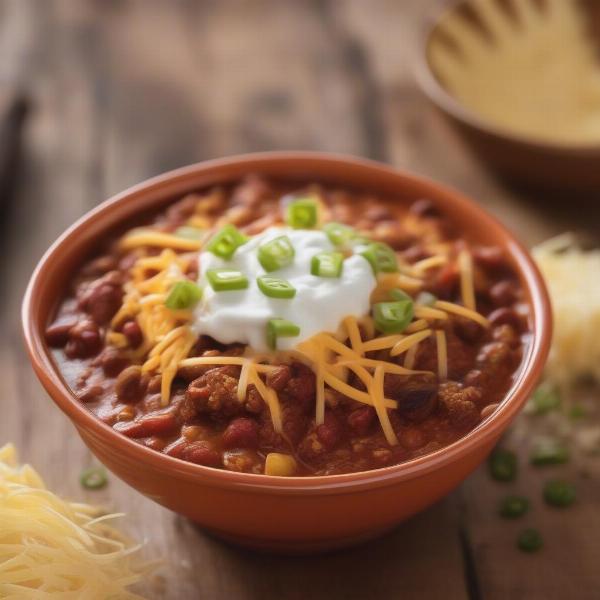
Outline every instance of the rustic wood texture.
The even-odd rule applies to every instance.
[[[126,524],[131,534],[148,540],[148,556],[167,558],[161,581],[150,582],[143,590],[151,598],[267,599],[334,598],[560,599],[567,597],[597,598],[600,588],[597,500],[600,496],[598,462],[586,461],[584,480],[580,460],[558,472],[579,482],[579,506],[558,516],[537,502],[531,520],[547,536],[547,549],[535,556],[523,556],[513,546],[520,523],[505,524],[496,517],[496,504],[505,492],[519,489],[535,497],[548,471],[533,474],[508,487],[491,482],[483,468],[448,498],[385,537],[366,546],[331,555],[297,559],[265,556],[233,548],[210,538],[193,525],[147,500],[114,478],[104,492],[84,493],[78,485],[79,470],[94,461],[66,418],[54,406],[34,378],[20,341],[19,306],[26,281],[43,251],[67,225],[104,198],[151,175],[195,161],[234,153],[271,149],[316,149],[361,155],[390,162],[459,187],[497,214],[529,244],[574,226],[597,235],[600,214],[596,206],[574,211],[571,203],[516,191],[495,180],[425,101],[415,84],[412,69],[419,47],[420,27],[433,2],[386,0],[222,0],[3,0],[0,4],[0,79],[26,90],[32,106],[24,134],[24,154],[17,187],[1,225],[3,300],[0,316],[0,373],[3,383],[0,442],[12,440],[55,489],[68,496],[106,504],[130,514]],[[528,437],[542,425],[530,417],[521,419],[509,440],[526,455]]]

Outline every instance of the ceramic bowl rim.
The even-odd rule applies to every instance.
[[[168,477],[173,476],[206,485],[280,494],[333,494],[384,486],[421,476],[448,465],[499,436],[529,397],[542,371],[549,349],[552,329],[550,301],[541,274],[526,249],[501,223],[472,201],[456,190],[373,161],[344,155],[314,152],[267,152],[241,155],[201,162],[153,177],[113,196],[84,215],[63,233],[44,254],[31,277],[23,300],[21,317],[26,347],[36,374],[54,401],[79,429],[85,427],[86,433],[101,438],[112,448]],[[394,179],[400,184],[416,186],[437,196],[436,201],[466,212],[475,212],[482,226],[494,229],[498,238],[502,238],[516,263],[531,300],[533,328],[531,342],[515,383],[497,410],[473,430],[452,444],[437,451],[401,464],[374,470],[339,475],[296,477],[277,477],[233,472],[185,462],[150,449],[119,433],[93,415],[71,392],[54,364],[44,339],[44,324],[36,321],[41,308],[33,312],[34,299],[48,287],[51,276],[45,268],[51,263],[64,263],[67,259],[69,242],[78,236],[82,228],[99,219],[105,219],[103,231],[115,228],[109,216],[114,207],[171,186],[176,182],[181,185],[190,180],[190,192],[197,177],[222,169],[236,168],[243,174],[278,164],[282,167],[291,161],[299,168],[317,164],[324,168],[356,169],[365,180]]]

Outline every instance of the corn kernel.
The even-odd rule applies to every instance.
[[[275,476],[291,476],[295,474],[297,468],[297,464],[294,458],[289,455],[278,453],[269,453],[266,458],[265,465],[265,474]]]

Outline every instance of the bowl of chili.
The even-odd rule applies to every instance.
[[[32,276],[22,308],[25,341],[36,373],[58,407],[72,420],[81,438],[106,467],[144,495],[195,521],[210,532],[243,545],[284,552],[313,552],[357,543],[381,533],[445,496],[482,462],[528,397],[542,371],[551,338],[550,305],[541,276],[525,248],[496,220],[457,191],[367,160],[318,153],[286,152],[240,156],[197,164],[150,179],[104,202],[67,230],[44,255]]]

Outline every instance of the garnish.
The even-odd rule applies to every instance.
[[[340,277],[342,272],[344,257],[342,253],[338,252],[323,252],[313,256],[311,263],[311,274],[319,277],[336,278]]]
[[[315,227],[318,221],[318,206],[316,201],[311,199],[305,198],[293,201],[287,206],[286,215],[286,223],[295,229],[309,229]]]
[[[188,280],[183,280],[175,283],[171,289],[165,301],[165,306],[172,310],[187,309],[192,307],[200,300],[202,293],[201,289],[195,284]]]
[[[539,439],[534,445],[530,457],[531,465],[539,466],[563,464],[569,460],[569,450],[561,443],[559,441],[548,438]]]
[[[524,552],[531,553],[536,552],[542,548],[543,544],[543,540],[541,535],[538,530],[530,528],[524,530],[518,535],[517,542],[517,547]]]
[[[373,306],[373,316],[376,329],[381,332],[386,334],[402,332],[406,328],[413,318],[413,303],[410,298],[403,300],[399,300],[392,302],[384,302],[378,303]]]
[[[543,496],[546,503],[554,507],[563,508],[571,505],[576,500],[576,488],[570,483],[558,480],[551,480],[544,485]]]
[[[248,238],[244,235],[232,224],[227,224],[218,232],[214,235],[205,248],[217,256],[226,260],[230,260],[238,247],[244,244],[248,241]]]
[[[108,481],[105,469],[101,467],[90,467],[82,472],[80,476],[80,483],[85,489],[94,490],[102,489],[107,485]]]
[[[561,403],[561,397],[557,388],[546,384],[536,389],[526,407],[527,413],[531,414],[540,415],[545,414],[560,407]]]
[[[518,470],[517,459],[516,455],[512,451],[500,448],[499,448],[492,452],[489,461],[489,469],[491,477],[498,481],[507,482],[512,481],[516,478]]]
[[[283,319],[270,319],[267,324],[267,345],[274,350],[277,348],[277,340],[281,337],[297,337],[300,333],[300,328],[290,321]]]
[[[207,279],[213,290],[218,292],[223,291],[229,291],[240,290],[248,288],[249,283],[247,278],[243,273],[238,270],[230,269],[211,269],[206,272]]]
[[[520,496],[508,496],[502,500],[499,509],[499,515],[504,518],[514,519],[522,516],[528,512],[529,508],[529,501],[527,498]]]
[[[261,265],[268,273],[290,265],[293,261],[295,254],[293,246],[288,236],[283,235],[276,238],[262,245],[258,248],[258,259]]]
[[[331,222],[323,225],[323,230],[327,235],[332,244],[336,246],[343,246],[345,245],[356,237],[356,233],[355,229],[347,225],[335,222]]]
[[[286,299],[293,298],[296,293],[296,288],[286,280],[284,279],[268,276],[261,276],[257,278],[257,283],[259,288],[263,293],[266,296],[274,298]]]
[[[360,254],[368,260],[375,275],[381,272],[388,273],[398,271],[398,267],[396,255],[393,249],[383,242],[375,242],[369,244]]]

